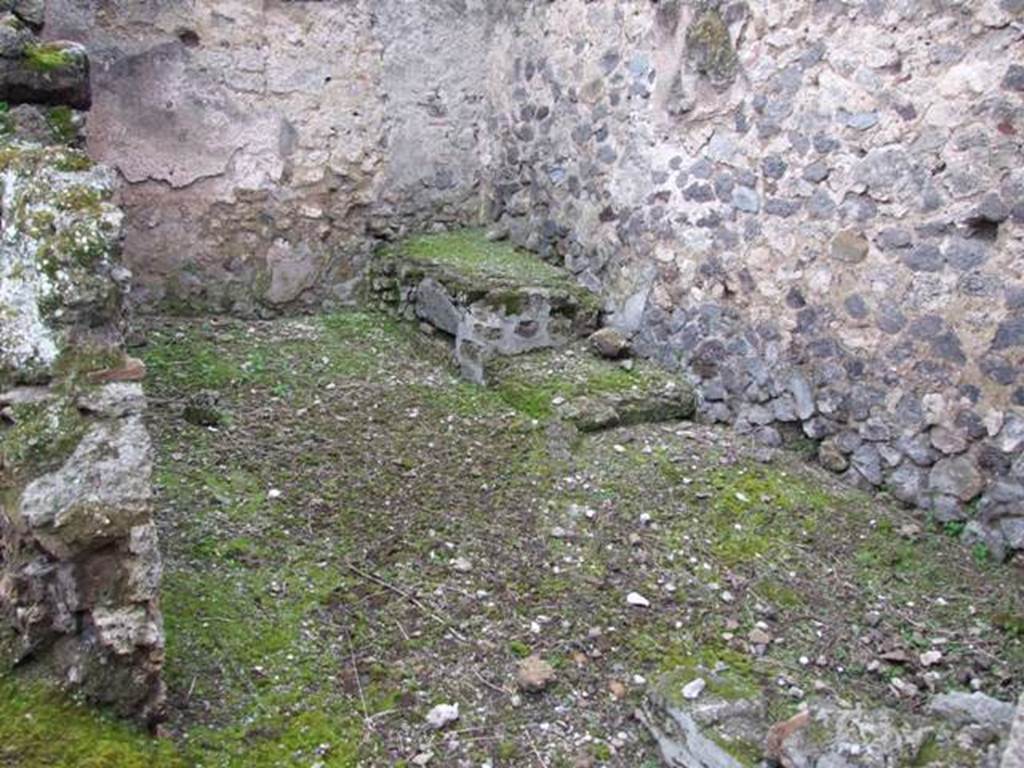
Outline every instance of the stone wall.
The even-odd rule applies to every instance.
[[[734,423],[771,446],[797,438],[819,442],[822,462],[858,483],[926,508],[999,556],[1024,547],[1024,150],[1024,5],[1013,0],[973,2],[588,2],[534,3],[502,30],[491,55],[494,145],[488,162],[492,206],[517,240],[566,265],[610,300],[611,323],[631,333],[639,350],[686,370],[702,385],[705,418]]]
[[[127,219],[126,259],[136,273],[140,306],[256,313],[326,306],[349,301],[372,247],[405,232],[486,220],[509,230],[514,240],[567,267],[607,300],[611,323],[632,335],[638,350],[687,371],[702,386],[704,418],[735,424],[770,446],[800,440],[832,469],[869,488],[884,488],[999,556],[1024,547],[1024,295],[1023,6],[1020,0],[858,0],[731,2],[725,0],[377,1],[196,0],[192,2],[52,0],[47,35],[87,40],[94,55],[90,153],[120,171]]]
[[[196,2],[53,0],[49,3],[47,35],[87,41],[93,58],[94,105],[90,123],[89,154],[117,169],[126,183],[122,199],[128,218],[125,258],[139,276],[138,304],[186,310],[218,310],[249,314],[278,307],[348,301],[372,241],[432,223],[470,221],[477,215],[488,32],[490,24],[482,2],[286,1],[200,0]]]
[[[81,117],[59,102],[68,94],[88,94],[87,57],[78,45],[41,46],[18,11],[24,3],[15,3],[15,16],[0,16],[0,30],[14,31],[20,40],[4,49],[0,83],[9,99],[29,99],[30,104],[7,105],[0,128],[0,530],[0,675],[15,670],[49,679],[147,723],[160,719],[164,693],[161,681],[164,641],[158,596],[160,559],[151,506],[151,445],[142,417],[145,401],[139,382],[145,368],[123,354],[123,302],[132,276],[119,262],[123,215],[111,201],[117,180],[111,170],[95,165],[76,148]]]

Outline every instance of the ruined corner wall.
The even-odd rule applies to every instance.
[[[89,129],[89,154],[117,169],[124,182],[121,201],[127,213],[126,260],[137,276],[136,304],[188,311],[218,310],[246,314],[347,302],[372,243],[424,225],[475,221],[479,208],[480,137],[485,99],[486,45],[490,23],[484,2],[300,1],[199,0],[195,2],[50,0],[47,35],[86,41],[93,58],[93,106]]]
[[[8,99],[32,101],[10,105],[0,121],[0,470],[0,675],[15,671],[42,677],[148,723],[160,719],[164,694],[161,680],[164,640],[158,596],[160,559],[151,505],[151,446],[142,415],[146,404],[139,380],[145,369],[123,354],[123,302],[132,276],[119,262],[123,215],[112,202],[117,178],[76,148],[83,116],[65,105],[68,94],[88,94],[88,60],[81,46],[63,45],[41,48],[17,10],[24,4],[15,4],[15,15],[0,15],[0,86]]]
[[[1014,0],[949,1],[665,2],[567,0],[532,4],[502,30],[490,57],[494,117],[489,172],[491,205],[520,242],[566,263],[583,281],[608,295],[613,323],[634,334],[638,349],[689,372],[701,385],[705,418],[734,423],[771,446],[793,438],[814,440],[823,464],[854,481],[923,508],[999,556],[1024,548],[1024,41],[1024,5]]]

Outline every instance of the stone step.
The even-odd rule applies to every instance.
[[[489,363],[496,358],[561,347],[596,330],[600,313],[600,299],[577,283],[565,272],[506,242],[489,242],[481,229],[416,237],[380,250],[368,270],[368,303],[410,319],[418,319],[454,338],[455,358],[464,377],[478,383],[486,383]]]

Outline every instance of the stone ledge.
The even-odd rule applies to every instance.
[[[512,246],[487,241],[482,232],[470,231],[416,238],[380,252],[370,268],[367,282],[371,303],[411,320],[417,319],[454,338],[455,359],[464,377],[477,383],[485,383],[487,365],[496,356],[513,356],[542,349],[559,348],[597,329],[599,306],[597,297],[574,283],[569,275]]]

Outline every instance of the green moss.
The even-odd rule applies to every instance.
[[[611,760],[613,756],[611,749],[606,743],[597,743],[592,748],[592,753],[595,759],[603,762]]]
[[[153,740],[144,734],[75,703],[37,683],[19,682],[0,676],[0,765],[59,768],[183,768],[188,764],[177,755],[170,743]]]
[[[75,56],[59,45],[45,43],[26,46],[23,56],[28,67],[40,72],[50,72],[69,67],[75,64],[77,60]]]
[[[706,681],[708,691],[726,700],[737,700],[757,697],[763,692],[762,676],[754,667],[752,658],[727,647],[720,638],[716,637],[713,628],[708,626],[704,637],[688,636],[666,642],[669,631],[665,630],[656,633],[636,632],[626,639],[635,663],[652,667],[662,676],[657,689],[670,698],[678,697],[677,703],[681,703],[682,687],[699,677]]]
[[[529,645],[517,640],[511,640],[508,645],[509,651],[515,656],[519,658],[525,658],[531,655],[532,651]]]
[[[428,264],[447,266],[459,272],[476,277],[506,279],[521,284],[533,284],[541,286],[564,287],[570,284],[565,272],[542,261],[534,255],[519,249],[507,242],[490,242],[486,238],[483,230],[472,229],[457,232],[413,237],[392,248],[388,253]]]
[[[85,213],[95,216],[101,215],[103,211],[104,193],[92,187],[81,185],[75,185],[61,191],[55,202],[56,206],[62,210]]]
[[[687,31],[686,40],[689,54],[698,70],[707,76],[715,84],[722,85],[732,81],[738,66],[738,58],[725,21],[717,10],[712,8],[701,13],[693,22]]]
[[[8,101],[0,101],[0,137],[7,136],[13,133],[15,128],[14,122],[10,113]]]
[[[49,127],[55,139],[65,144],[70,144],[78,138],[78,132],[75,122],[74,111],[68,106],[58,106],[48,110],[46,118]]]
[[[702,511],[701,520],[712,535],[712,549],[717,558],[726,566],[736,566],[758,557],[783,556],[802,540],[813,534],[825,514],[836,504],[836,500],[819,487],[774,468],[740,465],[711,473],[708,484],[714,489],[712,498]]]
[[[805,600],[799,591],[772,579],[764,579],[756,585],[755,591],[771,605],[785,609],[797,608],[805,604]]]
[[[490,376],[494,390],[508,404],[530,418],[547,419],[555,413],[554,399],[559,398],[568,401],[578,398],[624,393],[636,388],[641,389],[656,388],[667,384],[672,378],[659,369],[644,365],[628,371],[613,363],[583,353],[568,359],[558,353],[542,352],[526,358],[493,361]]]
[[[69,150],[58,157],[53,166],[58,170],[64,172],[79,172],[89,170],[93,165],[92,161],[84,152]]]
[[[16,480],[30,466],[33,474],[57,466],[70,455],[85,434],[87,421],[75,406],[72,396],[63,396],[52,402],[13,406],[14,425],[0,432],[0,488],[10,488],[16,486]]]
[[[764,750],[760,745],[739,739],[730,739],[709,730],[710,738],[724,751],[732,757],[742,766],[750,768],[762,765]]]

